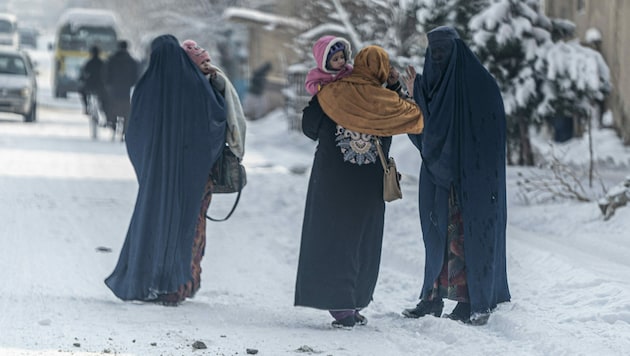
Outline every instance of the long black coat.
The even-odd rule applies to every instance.
[[[130,90],[135,84],[139,76],[139,66],[135,59],[125,50],[119,50],[108,59],[105,69],[104,81],[109,95],[110,102],[109,109],[112,116],[122,116],[128,118],[130,109]]]
[[[371,301],[378,276],[383,232],[385,205],[383,199],[383,171],[380,161],[370,164],[358,165],[344,161],[343,156],[335,140],[336,125],[322,110],[315,96],[304,111],[302,125],[304,134],[310,138],[319,141],[312,168],[306,201],[295,294],[295,305],[327,310],[364,308]],[[384,151],[388,153],[391,142],[390,137],[382,138]]]
[[[100,95],[104,92],[105,88],[103,76],[104,72],[105,64],[97,55],[96,57],[92,57],[87,61],[85,63],[81,69],[80,78],[81,86],[81,90],[88,92],[96,93]]]

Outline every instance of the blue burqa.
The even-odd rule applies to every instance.
[[[176,292],[179,286],[191,280],[192,248],[196,225],[206,184],[211,168],[224,147],[226,120],[223,99],[213,89],[173,36],[165,35],[156,38],[151,45],[152,50],[149,67],[138,82],[133,93],[130,118],[126,139],[127,151],[137,177],[139,188],[135,207],[115,271],[104,281],[117,297],[124,300],[153,300],[160,294]]]
[[[414,98],[423,111],[425,123],[423,134],[409,136],[422,155],[419,189],[419,211],[426,254],[425,271],[421,297],[427,297],[440,273],[445,262],[445,257],[449,211],[449,193],[452,188],[456,194],[463,220],[464,248],[468,289],[472,313],[491,311],[499,303],[510,300],[506,269],[506,183],[505,179],[506,161],[506,134],[505,113],[501,93],[494,79],[460,38],[454,29],[449,27],[439,27],[427,34],[429,42],[422,76],[416,76],[414,88]]]

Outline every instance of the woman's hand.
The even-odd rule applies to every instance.
[[[413,97],[413,92],[415,79],[417,74],[415,69],[412,65],[408,65],[405,71],[406,73],[403,77],[403,81],[407,89],[408,93],[410,97]]]
[[[400,74],[396,68],[392,66],[390,66],[389,77],[388,75],[387,81],[387,85],[390,86],[395,84],[398,82],[400,75]]]

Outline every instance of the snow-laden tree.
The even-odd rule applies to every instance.
[[[419,8],[417,16],[419,28],[420,32],[427,33],[434,28],[439,26],[448,25],[453,26],[458,32],[461,38],[467,43],[470,38],[470,32],[468,26],[470,19],[481,11],[481,10],[489,5],[490,0],[424,0]]]
[[[504,99],[507,120],[508,164],[533,165],[534,161],[529,134],[529,127],[536,118],[536,108],[544,98],[540,90],[539,76],[535,71],[538,49],[551,42],[551,22],[540,12],[538,0],[495,0],[491,5],[470,20],[470,28],[472,35],[471,46],[482,62],[496,78]]]
[[[455,26],[455,0],[423,0],[421,3],[417,13],[418,27],[423,33],[427,33],[434,28],[444,25],[448,25]]]
[[[603,101],[610,90],[610,80],[609,69],[600,53],[583,45],[574,40],[568,42],[562,41],[547,44],[539,49],[535,65],[536,71],[542,77],[541,90],[544,95],[536,110],[536,116],[544,120],[549,120],[555,117],[564,116],[583,120],[590,119],[593,106],[597,103]]]
[[[600,109],[611,88],[609,70],[600,53],[590,48],[582,46],[576,40],[567,42],[559,41],[543,47],[539,50],[536,66],[537,72],[542,76],[541,83],[541,89],[544,98],[537,108],[536,115],[544,121],[563,120],[569,120],[579,127],[579,133],[586,130],[588,135],[589,147],[589,183],[592,187],[594,175],[594,161],[592,135],[592,121],[599,122],[601,113]]]
[[[471,46],[484,64],[495,77],[501,89],[506,109],[508,137],[508,164],[533,165],[534,160],[529,137],[529,127],[562,116],[573,118],[588,118],[594,103],[603,100],[610,89],[608,67],[598,53],[574,41],[566,42],[565,39],[573,36],[574,25],[570,21],[558,19],[548,19],[540,10],[540,0],[495,0],[492,4],[470,20],[472,36]]]
[[[472,18],[479,13],[490,4],[490,0],[454,0],[455,18],[455,27],[464,41],[469,42],[471,38],[471,32],[469,27],[469,23]]]
[[[364,46],[373,44],[381,46],[387,50],[394,64],[403,67],[413,59],[418,60],[424,53],[424,36],[416,30],[416,13],[422,0],[321,0],[319,1],[305,1],[302,17],[313,25],[313,28],[299,36],[296,41],[305,61],[310,61],[312,44],[323,35],[330,34],[342,36],[348,39],[352,45],[355,53]]]

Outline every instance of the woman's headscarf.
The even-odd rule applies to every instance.
[[[326,85],[322,89],[317,95],[320,104],[325,113],[334,121],[345,128],[353,131],[380,136],[391,136],[397,134],[422,132],[423,126],[423,119],[422,114],[418,106],[411,102],[400,98],[396,92],[383,87],[382,84],[386,82],[390,69],[389,56],[383,48],[376,46],[369,46],[362,49],[354,59],[354,68],[351,75]]]
[[[457,92],[464,83],[456,75],[463,75],[463,66],[458,65],[458,55],[462,55],[460,48],[464,48],[466,46],[459,46],[455,49],[455,39],[459,40],[459,36],[453,28],[447,27],[440,27],[428,33],[429,45],[426,52],[424,67],[421,79],[417,77],[414,90],[414,98],[422,109],[425,119],[425,128],[422,134],[422,152],[423,160],[439,183],[449,188],[453,178],[455,162],[454,142],[456,138],[455,116],[462,106],[458,101],[462,97]]]
[[[131,113],[126,138],[126,143],[130,158],[140,178],[143,168],[143,163],[148,163],[156,153],[147,146],[163,141],[172,145],[167,149],[183,149],[185,142],[188,149],[191,143],[196,142],[207,151],[209,164],[212,164],[221,152],[225,134],[225,112],[223,98],[216,93],[207,80],[179,44],[177,39],[171,35],[160,35],[152,41],[149,66],[135,87],[132,99]],[[176,146],[173,139],[182,140],[177,142],[180,146]]]

